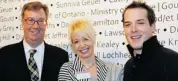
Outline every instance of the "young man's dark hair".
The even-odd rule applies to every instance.
[[[147,12],[147,17],[149,21],[150,26],[151,25],[156,22],[156,19],[155,14],[153,9],[145,3],[136,1],[133,1],[131,4],[126,7],[122,15],[122,22],[124,22],[124,18],[125,12],[129,9],[138,8],[142,8],[146,10]]]

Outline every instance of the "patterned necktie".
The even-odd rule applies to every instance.
[[[37,65],[35,61],[34,57],[33,57],[36,52],[36,50],[34,49],[32,49],[28,52],[30,52],[30,56],[28,64],[29,72],[30,70],[31,81],[39,81],[39,73]]]

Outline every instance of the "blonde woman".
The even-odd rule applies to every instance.
[[[112,63],[107,63],[101,60],[97,57],[95,56],[94,51],[94,47],[96,38],[95,35],[95,31],[91,23],[88,21],[84,19],[79,19],[74,21],[70,24],[69,33],[69,39],[72,45],[72,48],[74,52],[76,55],[76,57],[74,61],[68,62],[64,64],[63,65],[60,70],[59,74],[58,81],[116,81],[118,78],[119,74],[121,70],[121,67],[116,65]]]

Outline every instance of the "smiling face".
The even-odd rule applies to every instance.
[[[74,53],[75,51],[77,55],[81,58],[88,58],[92,56],[93,54],[94,56],[94,42],[93,41],[86,33],[78,31],[79,32],[74,32],[71,37],[72,43],[72,47],[74,51]]]
[[[70,25],[69,30],[69,40],[70,40],[72,45],[72,49],[75,54],[81,58],[79,59],[86,59],[92,57],[90,56],[94,56],[94,46],[96,38],[95,33],[94,27],[92,26],[91,22],[85,19],[78,19],[74,20]]]
[[[145,9],[141,8],[130,8],[132,9],[127,9],[124,15],[124,19],[123,24],[124,22],[124,29],[126,38],[128,42],[135,51],[141,51],[143,46],[143,43],[151,37],[152,37],[152,34],[155,30],[155,23],[153,23],[150,27],[149,21],[147,15],[147,11]]]
[[[24,13],[24,17],[22,21],[22,23],[24,31],[24,38],[25,40],[30,46],[35,47],[42,43],[44,38],[46,28],[47,24],[46,21],[46,17],[45,13],[43,9],[39,9],[41,10],[30,11],[32,10],[26,10]],[[29,24],[33,22],[36,21],[34,24]]]

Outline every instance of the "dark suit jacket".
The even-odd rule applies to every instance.
[[[30,78],[29,70],[28,69],[25,54],[22,40],[20,43],[18,43],[6,46],[0,49],[0,81],[31,81]],[[45,43],[44,59],[43,64],[42,70],[41,81],[57,81],[58,79],[58,75],[61,67],[63,63],[68,62],[69,58],[68,57],[68,53],[62,49],[54,46],[49,45]]]

